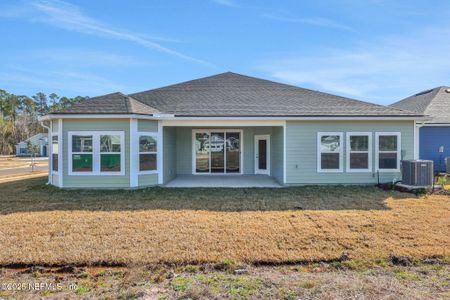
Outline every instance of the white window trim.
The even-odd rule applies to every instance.
[[[68,164],[69,168],[68,173],[71,176],[125,176],[125,138],[123,131],[68,131]],[[100,171],[101,166],[100,165],[101,162],[100,157],[101,154],[100,149],[100,135],[119,135],[120,137],[121,149],[120,153],[121,157],[121,168],[120,172],[110,172]],[[93,163],[93,168],[92,172],[73,172],[72,165],[72,154],[81,153],[80,152],[72,152],[72,135],[93,136],[93,147],[92,152],[82,152],[82,154],[87,154],[92,153],[93,157],[92,161]]]
[[[60,138],[58,133],[53,133],[53,132],[49,135],[51,136],[50,143],[49,143],[51,147],[51,152],[50,150],[51,157],[50,155],[49,160],[50,161],[51,158],[51,163],[48,164],[51,165],[51,173],[55,175],[59,175],[59,165],[60,155],[59,150]],[[53,153],[54,155],[53,148],[53,138],[55,135],[58,139],[58,154],[57,152],[58,158],[58,171],[54,171],[53,168]]]
[[[322,173],[342,173],[343,171],[343,152],[344,148],[343,137],[344,136],[343,132],[318,132],[317,135],[317,172]],[[338,136],[340,137],[340,141],[339,162],[339,169],[322,169],[321,166],[321,154],[324,153],[337,153],[335,152],[321,152],[321,137],[324,136],[329,136],[327,135],[333,135]]]
[[[401,133],[399,132],[376,132],[375,135],[375,161],[376,171],[381,172],[400,172],[401,152],[402,147],[401,146]],[[393,169],[380,169],[379,166],[379,137],[382,136],[386,136],[397,136],[397,168]],[[395,151],[393,151],[381,151],[381,153],[391,153]]]
[[[138,152],[138,162],[137,166],[139,175],[154,174],[158,174],[159,167],[159,163],[158,158],[159,154],[158,151],[160,146],[158,142],[158,132],[138,132],[137,146]],[[142,171],[140,169],[140,154],[155,154],[156,156],[156,164],[157,162],[156,170],[152,170]],[[151,152],[141,152],[140,149],[140,137],[142,136],[151,136],[156,142],[157,151]]]
[[[349,172],[353,173],[372,172],[373,169],[372,164],[373,159],[372,158],[372,154],[373,150],[372,145],[372,132],[347,132],[346,135],[346,171]],[[353,153],[368,153],[368,168],[364,169],[352,169],[350,166],[350,154]],[[351,151],[351,149],[350,140],[352,136],[368,136],[368,151]]]

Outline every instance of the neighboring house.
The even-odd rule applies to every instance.
[[[16,149],[16,156],[29,156],[31,155],[28,150],[28,143],[29,141],[32,145],[36,145],[38,148],[38,153],[35,155],[43,157],[48,155],[48,134],[46,133],[39,133],[15,145]]]
[[[445,157],[450,157],[450,86],[443,86],[424,91],[402,100],[391,105],[391,107],[407,110],[420,114],[427,115],[431,119],[418,123],[419,130],[418,145],[420,159],[434,160],[434,167],[435,171],[445,171]]]
[[[410,112],[274,82],[228,72],[169,86],[128,95],[114,93],[89,99],[70,108],[41,118],[49,126],[53,143],[49,182],[59,187],[93,187],[134,188],[168,183],[177,176],[186,175],[203,180],[204,176],[227,175],[237,176],[259,174],[271,176],[282,185],[327,184],[374,184],[379,179],[384,182],[400,179],[400,160],[415,158],[414,137],[416,120],[423,120],[422,113]]]

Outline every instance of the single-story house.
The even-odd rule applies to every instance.
[[[41,121],[48,126],[52,141],[49,180],[51,184],[61,187],[76,188],[134,188],[166,184],[183,177],[203,182],[220,175],[244,181],[251,176],[269,178],[284,186],[314,184],[372,184],[378,181],[389,182],[400,178],[400,160],[417,158],[415,144],[416,122],[423,119],[423,114],[406,111],[238,74],[225,73],[128,95],[113,93],[89,99],[64,110],[44,116]]]
[[[434,170],[441,172],[446,170],[445,158],[450,156],[450,86],[443,86],[424,91],[404,99],[391,105],[390,107],[407,110],[420,114],[428,115],[429,119],[421,122],[416,122],[419,127],[419,136],[418,141],[419,155],[419,159],[434,160]]]
[[[37,146],[38,151],[35,155],[43,157],[47,156],[48,141],[48,137],[47,133],[39,133],[15,145],[16,151],[16,156],[30,156],[31,154],[30,152],[29,154],[28,143],[30,143],[33,145]]]

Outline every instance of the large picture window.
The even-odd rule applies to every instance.
[[[318,132],[318,171],[321,172],[342,172],[342,158],[343,160],[342,146],[343,132]]]
[[[151,173],[157,171],[157,138],[156,133],[139,133],[139,171],[142,173]]]
[[[52,155],[51,160],[52,158],[52,171],[56,173],[58,172],[59,151],[59,140],[57,135],[52,135],[52,152],[51,150]]]
[[[347,135],[347,146],[346,144],[347,153],[346,157],[347,161],[347,172],[370,172],[372,169],[372,133],[368,132],[360,133],[349,132]]]
[[[119,131],[112,132],[69,132],[69,175],[124,175],[124,133]]]
[[[382,171],[400,171],[400,161],[401,157],[400,153],[401,149],[401,136],[399,132],[386,133],[384,132],[376,132],[376,156],[377,170]]]

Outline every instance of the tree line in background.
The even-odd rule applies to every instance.
[[[83,101],[89,97],[78,96],[73,98],[65,97],[60,97],[54,93],[47,95],[41,92],[31,97],[12,94],[0,89],[0,154],[4,155],[13,154],[15,150],[15,144],[25,140],[38,133],[47,131],[39,123],[37,118],[51,112],[55,112],[69,107],[74,104]]]

